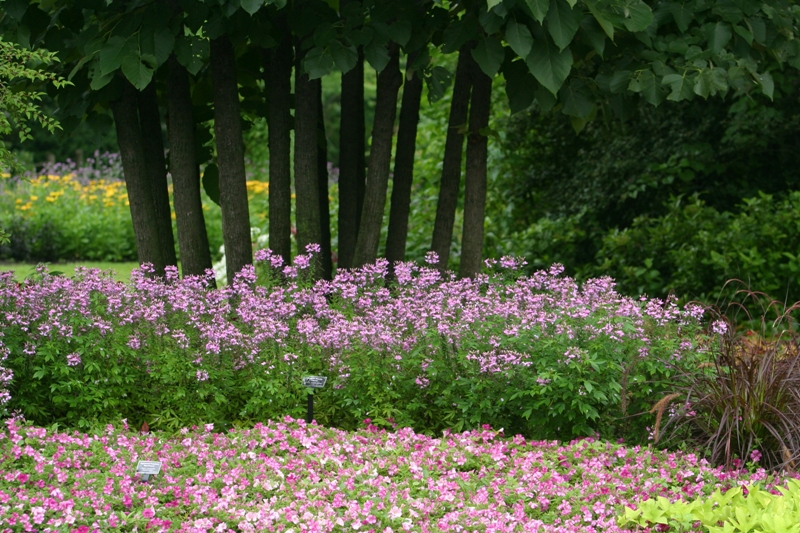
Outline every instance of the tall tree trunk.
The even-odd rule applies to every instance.
[[[416,139],[422,90],[422,78],[407,66],[400,113],[395,158],[395,162],[386,248],[386,258],[391,266],[397,261],[404,261],[407,241],[411,191],[413,176],[413,170],[416,147]],[[408,66],[414,61],[410,55],[407,61]]]
[[[446,270],[448,265],[460,184],[464,134],[462,132],[466,124],[472,82],[473,60],[470,52],[473,43],[467,43],[460,49],[453,89],[440,185],[431,249],[439,256],[439,262],[436,266],[442,271]]]
[[[151,189],[152,185],[148,171],[138,113],[136,90],[126,79],[122,79],[122,91],[119,99],[110,103],[115,122],[117,136],[125,177],[126,186],[133,224],[139,263],[152,263],[156,275],[163,277],[165,264],[160,243],[160,236]]]
[[[364,61],[362,49],[359,47],[359,56],[355,68],[342,75],[341,94],[339,169],[338,255],[338,268],[349,268],[353,266],[353,260],[363,205],[365,174]]]
[[[469,135],[467,144],[466,159],[464,220],[462,238],[462,249],[459,274],[460,278],[473,277],[479,273],[481,269],[487,185],[487,137],[482,133],[488,126],[491,103],[492,79],[476,67],[473,79],[473,85],[469,115]]]
[[[236,75],[235,53],[230,39],[226,36],[211,40],[211,71],[213,84],[214,126],[219,173],[220,204],[222,215],[223,240],[225,247],[227,279],[231,284],[234,277],[245,265],[252,264],[252,250],[242,134],[238,89]]]
[[[323,111],[321,85],[319,84],[318,98],[319,104],[317,135],[318,143],[317,157],[318,171],[318,192],[320,212],[321,256],[322,279],[331,280],[333,274],[330,219],[328,178],[328,158],[327,141]]]
[[[391,45],[389,63],[378,76],[376,102],[369,161],[363,208],[354,257],[354,266],[358,267],[374,262],[377,258],[381,228],[385,205],[390,170],[393,132],[396,113],[398,92],[402,82],[402,76],[399,69],[399,51],[395,45]]]
[[[290,33],[286,28],[284,20],[279,20],[278,24],[285,29],[278,47],[265,52],[265,83],[268,89],[269,99],[268,126],[269,160],[269,246],[272,251],[282,257],[287,265],[291,263],[291,158],[290,151],[291,135],[291,83],[293,52]]]
[[[177,266],[174,236],[172,230],[172,224],[167,177],[167,171],[161,125],[161,119],[156,92],[155,81],[151,82],[142,92],[137,93],[139,117],[147,168],[152,184],[152,193],[162,250],[162,256],[166,265]]]
[[[171,55],[169,61],[169,75],[167,88],[168,108],[168,134],[170,149],[170,170],[173,182],[173,196],[181,261],[182,276],[195,275],[204,275],[206,270],[212,268],[211,258],[200,193],[200,180],[195,149],[195,127],[193,115],[188,71]]]
[[[297,240],[299,253],[304,253],[307,245],[321,243],[322,237],[321,232],[318,169],[318,141],[317,136],[318,124],[320,80],[310,80],[308,75],[302,69],[301,55],[298,44],[296,48],[295,89],[295,139],[294,162]],[[321,276],[321,267],[315,274]]]

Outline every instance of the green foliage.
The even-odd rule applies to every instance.
[[[629,229],[610,232],[604,239],[597,256],[597,264],[586,268],[583,275],[595,275],[599,272],[614,277],[622,293],[662,296],[671,291],[680,296],[712,302],[721,296],[731,297],[733,289],[721,290],[726,279],[739,278],[754,290],[785,296],[789,302],[800,298],[798,279],[799,263],[795,252],[800,244],[800,225],[798,219],[800,192],[791,192],[787,197],[779,198],[764,194],[744,200],[739,213],[719,212],[696,197],[672,199],[667,215],[659,217],[639,217]]]
[[[732,488],[723,493],[719,488],[709,497],[688,502],[679,500],[672,502],[663,497],[643,501],[638,504],[636,509],[626,508],[624,514],[618,517],[618,524],[622,527],[634,524],[648,528],[661,524],[668,525],[671,531],[683,532],[696,531],[695,523],[699,522],[704,529],[710,533],[747,533],[751,532],[774,533],[800,533],[800,483],[795,479],[790,479],[785,487],[778,487],[777,491],[764,489],[759,485],[750,485]]]
[[[7,149],[1,138],[10,135],[16,126],[20,141],[32,139],[30,121],[35,122],[51,133],[60,128],[59,122],[43,113],[38,103],[41,99],[41,93],[35,89],[36,85],[49,82],[58,89],[70,83],[57,75],[43,70],[47,65],[58,61],[56,54],[43,50],[31,51],[9,42],[4,41],[0,37],[0,172],[13,172],[20,169],[13,156]]]

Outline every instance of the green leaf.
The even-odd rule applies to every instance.
[[[758,43],[764,45],[766,40],[766,27],[765,23],[763,19],[759,17],[751,17],[746,20],[746,22],[753,34],[753,39]]]
[[[710,27],[708,38],[708,45],[713,54],[718,55],[728,43],[732,37],[732,31],[730,25],[724,22],[718,22],[718,23]]]
[[[602,57],[604,52],[606,35],[599,25],[595,18],[591,15],[586,15],[581,22],[581,27],[583,31],[582,35],[585,36],[594,49],[597,54]]]
[[[3,10],[7,13],[14,19],[18,22],[22,20],[28,8],[31,3],[27,0],[5,0],[3,3]]]
[[[503,74],[506,81],[506,93],[509,103],[511,113],[514,114],[528,109],[533,102],[537,85],[535,80],[528,70],[527,66],[524,61],[514,61],[504,67]]]
[[[498,37],[491,36],[487,38],[481,39],[471,53],[473,57],[480,67],[483,72],[490,77],[494,77],[497,73],[503,61],[505,55],[503,47]]]
[[[614,33],[615,29],[611,21],[607,18],[605,14],[598,10],[595,2],[591,1],[586,1],[585,3],[588,8],[595,19],[606,34],[613,42],[614,38]]]
[[[651,8],[646,4],[640,0],[637,2],[626,5],[627,15],[623,22],[626,28],[632,32],[641,32],[648,28],[652,22],[654,17]]]
[[[669,10],[673,16],[676,24],[682,33],[686,31],[694,17],[694,14],[688,4],[680,4],[672,2],[667,4]]]
[[[526,58],[530,51],[533,41],[530,30],[523,24],[517,23],[514,19],[510,19],[506,27],[505,35],[506,40],[513,51],[521,58]]]
[[[206,59],[209,57],[210,47],[209,41],[195,36],[184,36],[175,43],[175,52],[178,62],[186,68],[192,75],[196,75],[202,67]]]
[[[389,26],[389,34],[392,40],[402,46],[406,45],[411,37],[412,29],[412,25],[410,21],[404,20],[399,20]]]
[[[574,11],[565,0],[553,0],[545,20],[548,31],[556,44],[561,51],[568,46],[572,41],[580,23],[578,13]]]
[[[627,70],[619,70],[614,72],[609,81],[609,88],[611,93],[615,94],[621,92],[627,88],[630,82],[631,76],[631,72]]]
[[[735,25],[733,28],[734,32],[741,37],[746,41],[748,45],[752,46],[753,39],[754,37],[752,31],[739,25]]]
[[[364,47],[364,57],[377,72],[381,72],[385,68],[389,61],[389,56],[388,51],[385,46],[377,44],[373,40],[373,42]]]
[[[326,49],[315,47],[307,52],[303,60],[303,68],[311,80],[318,79],[329,73],[333,68],[334,60],[330,52]]]
[[[496,6],[502,3],[502,0],[487,0],[487,9],[490,10]]]
[[[337,68],[343,73],[350,71],[356,65],[358,58],[358,53],[355,46],[345,46],[337,41],[331,43],[329,50]]]
[[[175,39],[171,31],[165,27],[155,33],[154,38],[155,49],[154,50],[156,61],[159,66],[165,63],[174,49]]]
[[[425,79],[428,90],[428,99],[430,103],[434,103],[442,98],[449,87],[452,79],[451,73],[445,68],[440,66],[436,66],[431,70],[431,74],[427,77]]]
[[[461,19],[454,21],[446,28],[443,34],[443,44],[441,49],[443,53],[452,53],[461,48],[461,46],[478,35],[479,31],[479,23],[475,17],[465,16]]]
[[[570,73],[573,62],[572,54],[569,48],[558,51],[555,46],[546,39],[539,39],[534,42],[526,61],[528,68],[535,78],[555,96]]]
[[[137,55],[139,54],[133,54],[124,56],[122,63],[122,71],[126,78],[140,91],[144,89],[150,82],[157,67],[156,59],[153,55],[147,54]]]
[[[132,41],[121,36],[113,36],[108,40],[99,53],[99,67],[101,75],[112,73],[121,67],[122,61],[125,56],[134,53]]]
[[[524,0],[527,6],[528,6],[534,17],[539,23],[542,23],[548,12],[550,7],[550,0]]]
[[[693,97],[694,93],[693,86],[694,86],[693,79],[686,72],[682,74],[667,74],[662,79],[662,85],[667,85],[671,87],[671,92],[667,97],[668,100],[675,101],[680,101],[690,99]]]
[[[759,74],[754,74],[754,77],[758,82],[761,86],[763,94],[772,100],[773,98],[774,86],[774,82],[772,77],[770,73],[766,72]]]
[[[253,15],[265,4],[264,0],[240,0],[240,5],[248,14]]]
[[[657,78],[651,70],[647,69],[639,72],[637,76],[632,79],[627,88],[634,92],[641,94],[645,101],[654,106],[658,106],[663,99],[663,94],[657,82]]]
[[[584,82],[573,79],[560,91],[559,96],[564,105],[562,111],[564,114],[582,119],[586,119],[592,113],[595,108],[595,103],[583,92]]]
[[[213,202],[219,205],[219,198],[220,194],[219,183],[219,173],[217,165],[212,163],[206,166],[202,178],[202,184],[206,193]]]

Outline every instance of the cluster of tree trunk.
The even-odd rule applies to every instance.
[[[388,65],[379,73],[368,160],[365,135],[364,58],[360,49],[356,66],[342,76],[341,99],[339,200],[337,268],[352,268],[372,263],[377,259],[390,179],[393,179],[385,254],[390,263],[405,260],[413,179],[413,171],[423,80],[412,67],[414,57],[407,57],[405,74],[401,73],[399,46],[390,45]],[[294,183],[297,252],[305,253],[307,245],[320,244],[320,261],[315,264],[315,276],[330,279],[334,272],[328,185],[327,145],[320,79],[311,79],[302,67],[305,52],[287,30],[278,46],[262,52],[265,88],[269,104],[269,247],[290,265],[292,250],[291,196]],[[459,276],[473,277],[481,268],[486,187],[487,129],[490,109],[491,79],[482,72],[472,56],[473,41],[460,48],[455,79],[431,249],[439,255],[438,269],[446,270],[452,248],[455,215],[461,188],[465,138],[464,222]],[[140,262],[152,262],[156,275],[163,275],[166,265],[177,265],[172,227],[160,114],[154,81],[141,93],[121,77],[122,91],[112,106],[126,179]],[[223,236],[229,280],[253,259],[235,49],[226,35],[211,40],[210,68],[213,91],[214,130]],[[166,99],[169,163],[174,189],[174,205],[183,275],[202,274],[212,265],[200,196],[201,183],[196,148],[190,73],[172,56],[169,61]],[[396,113],[401,86],[403,90],[395,145]],[[393,178],[390,170],[395,147]]]

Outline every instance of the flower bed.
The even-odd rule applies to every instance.
[[[266,531],[288,533],[341,531],[390,532],[608,532],[631,531],[617,526],[616,516],[628,505],[661,495],[671,500],[693,499],[729,487],[761,480],[768,488],[778,482],[762,470],[725,472],[690,454],[658,452],[588,439],[563,444],[553,441],[527,441],[519,436],[509,439],[489,428],[434,438],[404,428],[390,433],[372,425],[350,433],[288,419],[251,428],[215,434],[212,427],[183,429],[170,439],[162,433],[145,434],[111,426],[98,435],[49,431],[10,419],[0,438],[0,522],[7,531],[65,531],[85,533],[119,528],[126,531],[245,532]],[[162,472],[145,484],[135,476],[137,460],[161,460]]]

